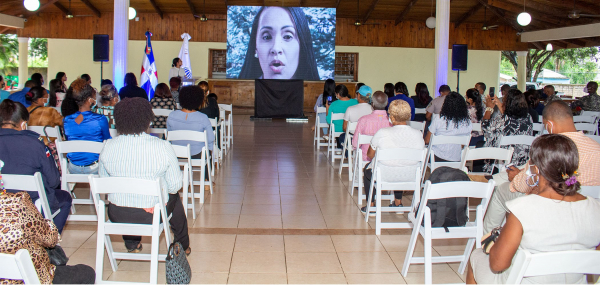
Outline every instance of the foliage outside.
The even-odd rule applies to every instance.
[[[18,66],[19,44],[16,35],[0,34],[0,73],[4,75],[12,68],[17,68]],[[48,67],[48,60],[47,39],[43,38],[31,38],[29,42],[29,48],[28,67]]]

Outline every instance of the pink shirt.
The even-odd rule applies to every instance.
[[[391,125],[388,119],[387,112],[384,110],[374,110],[371,114],[363,116],[358,120],[358,123],[352,140],[352,144],[355,149],[357,148],[359,134],[368,135],[373,136],[379,129],[390,127]],[[363,161],[372,161],[367,157],[367,153],[369,148],[369,144],[364,144],[360,146],[362,153],[362,157]]]

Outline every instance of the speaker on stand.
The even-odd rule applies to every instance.
[[[102,82],[103,78],[103,62],[109,62],[109,35],[105,34],[93,34],[93,62],[101,62],[101,77],[99,82]]]
[[[452,70],[456,70],[457,72],[457,87],[456,91],[459,92],[459,77],[460,71],[466,71],[467,69],[468,48],[466,44],[454,44],[452,48]]]

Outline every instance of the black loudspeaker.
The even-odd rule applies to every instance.
[[[454,44],[452,48],[452,70],[456,70],[465,71],[467,70],[468,49],[467,45],[463,44]]]
[[[93,61],[102,61],[106,62],[109,61],[109,35],[105,34],[94,34],[93,37]]]

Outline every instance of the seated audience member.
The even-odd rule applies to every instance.
[[[97,106],[94,110],[95,113],[100,114],[105,116],[108,121],[110,129],[114,129],[116,128],[114,120],[114,107],[119,101],[119,95],[114,85],[110,84],[103,84],[100,93],[101,102],[101,106]]]
[[[472,130],[472,126],[466,102],[463,96],[456,92],[451,92],[445,99],[439,116],[434,117],[429,127],[429,131],[425,139],[425,143],[430,143],[431,135],[446,136],[470,136]],[[435,161],[460,161],[462,148],[460,145],[454,144],[443,144],[441,145],[433,145],[431,148],[435,155]]]
[[[407,148],[421,150],[425,148],[422,132],[407,125],[410,118],[410,106],[405,100],[396,100],[389,104],[388,111],[389,117],[392,127],[379,129],[374,135],[367,153],[368,158],[373,159],[377,150],[399,148]],[[382,161],[380,169],[382,177],[387,181],[395,182],[410,181],[414,180],[414,174],[417,168],[421,165],[416,161],[399,160],[397,161]],[[364,169],[364,187],[367,197],[369,196],[370,186],[373,173],[371,161]],[[402,207],[402,191],[394,191],[395,201],[390,204],[390,207]],[[366,213],[366,206],[360,209],[364,213]],[[370,206],[374,206],[373,202]],[[374,212],[369,213],[374,215]]]
[[[99,176],[104,177],[126,177],[152,180],[160,178],[162,188],[168,193],[167,214],[172,216],[169,222],[174,235],[174,242],[180,242],[188,255],[191,251],[188,232],[187,218],[178,192],[182,185],[182,175],[177,156],[169,142],[150,135],[146,133],[154,117],[151,106],[146,99],[139,98],[127,98],[116,105],[114,115],[119,136],[107,142],[103,149],[99,159]],[[143,195],[129,194],[108,194],[109,203],[107,213],[110,221],[118,223],[132,223],[151,224],[153,219],[153,209],[158,200]],[[140,252],[142,249],[141,236],[123,236],[128,252]]]
[[[90,75],[88,74],[83,74],[79,77],[87,82],[86,83],[86,84],[91,85],[92,84],[92,80]]]
[[[503,103],[499,101],[497,97],[491,97],[488,95],[486,99],[486,108],[482,123],[482,128],[485,138],[485,147],[499,147],[500,141],[503,136],[526,135],[533,136],[533,122],[528,110],[528,106],[524,95],[517,89],[511,89],[506,97],[503,98]],[[511,163],[517,166],[522,166],[528,161],[529,145],[513,145],[514,150]],[[490,160],[485,160],[483,167],[483,172],[490,172],[494,166],[494,162]],[[501,115],[492,117],[493,106],[498,106]],[[501,146],[508,149],[511,146]]]
[[[361,117],[372,113],[373,109],[370,103],[371,98],[372,94],[372,89],[368,86],[364,85],[358,90],[358,94],[357,98],[358,104],[347,108],[344,117],[343,125],[343,129],[345,132],[349,123],[357,122]]]
[[[109,130],[109,125],[105,116],[92,112],[91,109],[97,105],[95,90],[82,79],[77,79],[71,86],[74,99],[79,106],[79,110],[75,113],[68,116],[64,117],[64,130],[65,136],[68,141],[75,141],[79,140],[88,141],[101,142],[111,138]],[[73,174],[96,174],[98,171],[98,154],[94,153],[76,152],[67,154],[69,172]]]
[[[27,109],[30,115],[29,116],[28,125],[31,126],[50,126],[48,127],[63,126],[63,118],[53,107],[48,107],[49,103],[49,96],[45,88],[36,86],[30,89],[30,90],[26,95],[27,101],[32,104]]]
[[[121,100],[125,99],[126,98],[133,98],[135,97],[144,98],[149,101],[146,91],[138,86],[138,83],[135,74],[131,73],[127,73],[125,76],[124,82],[125,86],[118,91]]]
[[[546,98],[542,97],[541,99],[545,100],[543,104],[548,105],[550,102],[558,100],[563,100],[556,94],[555,87],[552,85],[545,85],[543,89],[543,93],[545,97]]]
[[[580,110],[587,111],[593,111],[597,112],[600,111],[600,97],[597,93],[598,87],[598,83],[593,81],[589,81],[583,91],[589,94],[580,98],[576,101],[572,103],[573,109],[579,112]]]
[[[62,83],[63,82],[58,79],[54,79],[50,81],[49,86],[49,107],[60,107],[64,99],[65,93],[62,88]]]
[[[447,85],[440,85],[439,90],[440,96],[432,100],[426,108],[426,119],[430,122],[433,115],[434,114],[439,114],[442,108],[445,98],[445,96],[449,94],[451,91],[450,87]]]
[[[60,84],[60,88],[58,90],[57,88],[57,92],[66,93],[67,89],[66,85],[66,81],[68,80],[65,72],[58,72],[56,75],[55,79],[59,80]]]
[[[330,102],[328,102],[328,99],[331,95],[332,102],[336,100],[335,89],[336,85],[334,79],[327,79],[324,84],[324,88],[323,93],[320,94],[317,99],[314,108],[314,112],[317,113],[318,107],[324,107],[328,108]],[[320,123],[326,122],[327,111],[326,113],[318,113]],[[324,136],[327,136],[328,132],[328,128],[322,128]]]
[[[36,86],[38,86],[43,87],[44,83],[45,83],[42,74],[38,73],[33,73],[31,77],[31,80],[35,82]]]
[[[177,77],[172,77],[169,81],[169,83],[171,95],[176,104],[180,103],[179,102],[179,89],[181,85],[181,78]]]
[[[358,121],[354,135],[352,138],[352,144],[355,150],[358,147],[359,134],[373,136],[379,129],[391,127],[385,107],[387,106],[387,95],[381,91],[377,91],[373,94],[372,101],[373,112],[360,118]],[[359,145],[362,150],[362,157],[363,161],[372,161],[367,155],[369,147],[369,144]]]
[[[500,89],[500,94],[502,95],[498,97],[506,97],[508,95],[508,91],[511,89],[510,85],[506,84],[503,84]],[[484,98],[482,95],[482,99]]]
[[[6,86],[6,83],[3,77],[0,74],[0,103],[6,99],[10,96],[10,92],[5,90]]]
[[[154,96],[150,102],[153,109],[165,109],[174,110],[176,109],[176,105],[168,86],[164,83],[161,83],[156,86],[156,90]],[[153,128],[166,128],[166,124],[167,116],[155,116],[153,123]]]
[[[29,118],[29,114],[26,109],[22,104],[9,100],[5,100],[0,105],[0,117],[2,121],[2,125],[0,129],[0,159],[5,163],[1,173],[7,174],[30,175],[40,172],[42,176],[44,187],[50,208],[53,213],[60,209],[60,212],[52,219],[61,233],[70,212],[72,200],[69,192],[61,190],[60,174],[57,167],[54,159],[49,150],[44,144],[37,133],[27,130],[27,122]],[[29,196],[35,202],[39,197],[38,192],[28,192]]]
[[[26,95],[32,87],[33,87],[37,86],[34,80],[29,80],[27,81],[26,81],[23,89],[19,91],[13,93],[7,98],[15,102],[18,102],[22,104],[26,107],[30,107],[30,103],[28,103],[26,99]]]
[[[482,98],[482,100],[485,100],[486,97],[485,92],[487,88],[485,83],[481,82],[479,82],[475,84],[474,88],[478,91]]]
[[[101,84],[101,86],[108,85],[114,85],[112,81],[113,80],[107,79],[102,79]]]
[[[212,119],[216,119],[218,123],[220,116],[220,109],[218,105],[218,98],[216,94],[214,93],[210,93],[206,98],[205,102],[206,100],[205,108],[201,109],[200,112],[206,115],[207,115],[208,118]]]
[[[537,95],[537,103],[533,108],[537,113],[538,114],[542,114],[545,105],[540,99],[543,93],[543,89],[538,89],[540,90],[535,90]],[[539,123],[539,117],[537,122]]]
[[[73,90],[72,86],[77,82],[77,80],[72,82],[70,87],[68,88],[63,101],[61,105],[61,115],[64,117],[68,116],[75,113],[79,110],[79,107],[76,102],[73,96]],[[80,82],[81,83],[76,83],[78,84],[82,83]]]
[[[539,123],[539,114],[536,110],[537,105],[538,107],[539,101],[539,97],[537,91],[538,90],[529,90],[524,93],[524,95],[526,99],[528,107],[528,112],[532,119],[533,123]]]
[[[484,108],[479,92],[476,89],[472,88],[467,90],[466,95],[466,101],[468,105],[468,112],[470,117],[471,123],[481,123],[483,118]],[[482,131],[472,131],[471,134],[472,137],[469,146],[475,146],[478,142],[483,141],[484,137]]]
[[[383,92],[390,98],[395,96],[394,88],[394,84],[390,83],[386,83],[384,86],[384,90]]]
[[[421,109],[425,109],[430,103],[433,100],[430,95],[426,84],[424,83],[417,83],[416,87],[415,88],[415,96],[411,96],[411,98],[415,104],[415,108]],[[426,121],[426,117],[425,114],[415,114],[415,121]]]
[[[361,87],[365,85],[365,84],[361,82],[357,82],[359,83],[356,83],[355,88],[355,97],[356,97],[360,96],[358,94],[358,89],[359,91]]]
[[[341,84],[336,86],[335,91],[335,95],[337,100],[331,103],[327,109],[327,113],[326,120],[328,124],[331,124],[331,113],[345,113],[349,106],[353,106],[358,104],[358,101],[355,99],[351,99],[350,95],[346,86]],[[335,132],[344,132],[343,125],[343,120],[335,120],[333,123]],[[337,141],[338,148],[341,148],[341,141],[338,136]]]
[[[198,84],[198,86],[202,89],[203,93],[203,98],[207,98],[206,97],[209,93],[209,87],[208,82],[204,81],[200,81]],[[204,107],[202,104],[198,109],[198,110]],[[201,103],[204,104],[204,101]]]
[[[529,185],[536,185],[528,195],[506,202],[506,206],[509,211],[499,236],[487,255],[481,250],[474,250],[471,255],[467,277],[467,284],[504,284],[513,269],[520,270],[520,268],[512,268],[512,261],[518,250],[526,250],[532,253],[555,252],[570,250],[592,250],[600,248],[600,224],[596,220],[600,213],[600,202],[595,199],[579,194],[580,184],[578,174],[581,170],[578,149],[574,142],[567,137],[559,134],[549,134],[537,138],[532,145],[528,171],[532,174],[525,180]],[[556,274],[524,278],[522,283],[553,284],[551,283],[566,284],[587,283],[585,274]]]
[[[552,101],[545,108],[543,114],[543,123],[548,133],[553,134],[561,134],[571,139],[577,147],[579,160],[578,175],[577,180],[584,186],[593,186],[600,185],[600,175],[597,170],[600,169],[600,145],[594,140],[588,137],[581,132],[577,131],[574,125],[572,112],[569,106],[562,100],[560,101]],[[512,167],[507,170],[509,182],[498,185],[493,194],[488,207],[484,221],[484,232],[489,232],[494,228],[501,225],[507,211],[506,202],[530,193],[535,186],[531,186],[527,181],[529,165],[527,163],[522,170]]]
[[[60,241],[59,231],[55,225],[49,220],[45,220],[41,213],[36,209],[27,192],[21,192],[17,193],[10,193],[0,194],[0,226],[3,230],[0,233],[0,253],[9,254],[15,254],[19,249],[24,249],[28,250],[38,278],[41,284],[95,284],[95,270],[91,267],[85,264],[57,266],[51,264],[46,248],[51,248],[56,246]],[[0,283],[4,284],[21,283],[20,281],[0,278]]]
[[[405,101],[410,104],[411,110],[411,121],[414,120],[415,114],[415,105],[413,99],[409,98],[409,93],[406,85],[402,82],[397,82],[394,87],[396,95],[395,96],[388,99],[388,105],[395,100],[396,100],[400,99]]]

